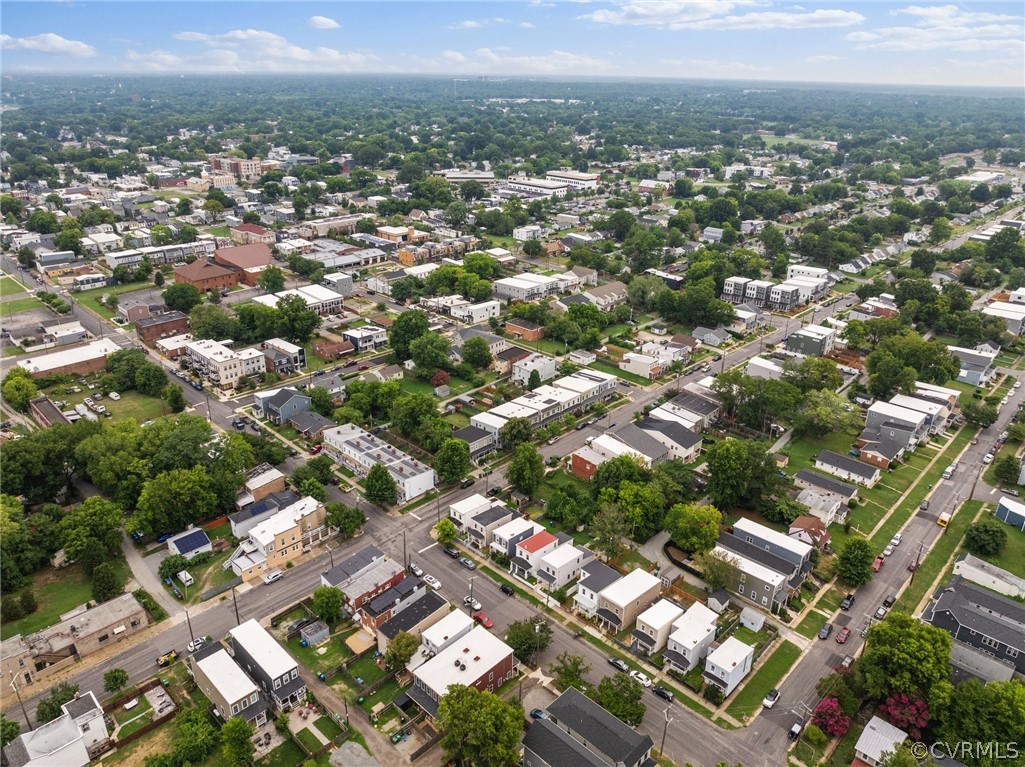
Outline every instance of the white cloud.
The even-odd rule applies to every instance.
[[[536,28],[536,25],[530,22],[524,21],[519,24],[519,27],[525,29],[531,29]]]
[[[763,65],[758,65],[736,61],[724,61],[708,59],[669,59],[661,61],[665,66],[684,71],[673,73],[689,77],[706,77],[728,75],[745,75],[769,72],[771,67]]]
[[[768,5],[760,0],[629,0],[612,9],[600,9],[579,17],[599,23],[619,25],[651,26],[674,30],[744,30],[821,28],[851,26],[863,22],[866,18],[858,12],[833,9],[822,9],[806,12],[799,6],[791,7],[791,11],[760,11],[736,14],[731,11]]]
[[[477,20],[465,20],[452,25],[448,28],[455,30],[462,29],[475,29],[497,24],[507,24],[510,20],[500,17]]]
[[[917,17],[920,24],[929,25],[942,25],[980,23],[1021,20],[1021,16],[1015,16],[982,12],[967,12],[953,5],[944,6],[911,6],[891,11],[893,15],[905,14]]]
[[[484,47],[468,53],[446,50],[437,58],[416,57],[411,60],[415,71],[429,71],[445,73],[532,74],[560,74],[579,75],[612,73],[614,69],[608,61],[566,51],[554,50],[548,53],[533,53],[529,55],[507,55],[508,48]]]
[[[0,45],[4,50],[15,51],[32,51],[59,54],[76,57],[91,57],[96,55],[96,49],[92,46],[80,41],[70,40],[54,33],[43,33],[34,36],[15,38],[5,34],[0,35]]]
[[[853,11],[820,9],[807,13],[759,12],[708,19],[687,24],[687,29],[708,30],[749,30],[826,28],[851,26],[862,23],[866,19],[863,15]]]
[[[310,17],[307,24],[311,27],[324,30],[338,29],[342,26],[338,22],[333,19],[328,17],[315,15]]]
[[[804,61],[808,63],[821,63],[843,60],[847,57],[836,55],[831,55],[825,54],[823,55],[816,55],[805,58]]]
[[[555,3],[545,2],[542,0],[530,0],[528,6],[536,8],[550,8],[555,7]]]
[[[858,50],[883,50],[913,52],[940,50],[954,52],[1021,51],[1025,45],[1023,41],[1022,17],[984,12],[966,11],[954,5],[934,6],[917,6],[913,5],[891,11],[891,15],[911,16],[911,25],[881,27],[871,31],[854,32],[847,35],[848,40],[855,43]]]

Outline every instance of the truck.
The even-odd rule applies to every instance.
[[[936,523],[942,527],[947,527],[951,518],[951,512],[944,512],[939,515]]]
[[[955,471],[956,471],[959,465],[955,462],[946,468],[942,474],[942,479],[950,479]]]

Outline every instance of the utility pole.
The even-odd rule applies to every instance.
[[[14,689],[24,717],[28,726],[31,732],[34,730],[31,719],[27,713],[22,699],[20,695],[20,691],[16,683],[16,679],[13,669],[10,671],[11,679],[10,686]]]
[[[402,531],[403,543],[403,559],[404,569],[408,570],[409,566],[409,561],[407,553],[406,532],[405,530]],[[332,568],[333,566],[333,557],[332,559]]]
[[[674,719],[668,716],[669,708],[667,707],[663,712],[665,720],[663,734],[659,751],[660,756],[664,758],[664,746],[666,738],[668,726]]]
[[[474,582],[478,576],[471,576],[468,578],[469,590],[469,596],[472,604],[473,594]]]
[[[234,609],[236,615],[237,627],[241,623],[238,609],[236,591],[235,587],[233,585],[232,590],[232,594]]]
[[[909,583],[913,583],[918,568],[920,564],[922,553],[924,548],[924,544],[920,542],[919,546],[918,551],[914,565],[914,567],[911,572],[911,577]]]
[[[191,639],[194,644],[195,639],[187,607],[186,606],[185,611],[186,616]]]

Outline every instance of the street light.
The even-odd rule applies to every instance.
[[[663,734],[659,751],[660,756],[664,758],[664,746],[666,738],[668,726],[674,719],[668,716],[669,708],[668,706],[663,712],[665,719]]]

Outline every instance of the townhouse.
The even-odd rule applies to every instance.
[[[491,318],[499,316],[501,308],[500,302],[495,300],[491,300],[483,302],[454,307],[450,312],[452,316],[467,324],[474,324],[479,323]]]
[[[724,698],[728,697],[751,671],[754,655],[754,648],[741,642],[734,637],[730,636],[707,656],[703,677],[707,682],[719,688]]]
[[[258,349],[249,348],[236,351],[219,342],[208,339],[185,342],[184,350],[189,366],[199,375],[207,379],[222,389],[233,389],[242,378],[259,374],[266,371],[265,355]]]
[[[550,591],[557,590],[567,585],[579,577],[582,567],[589,562],[594,559],[594,554],[588,549],[575,546],[573,543],[566,542],[542,556],[535,572],[538,580],[544,582],[546,588]]]
[[[426,592],[426,585],[414,575],[406,575],[395,584],[376,595],[365,600],[355,614],[356,619],[367,631],[376,636],[381,625],[395,617],[421,598]]]
[[[536,274],[527,272],[515,276],[497,279],[493,282],[494,294],[497,298],[507,302],[516,301],[530,302],[551,296],[565,291],[569,285],[566,278]]]
[[[623,577],[618,571],[596,560],[592,560],[581,568],[580,575],[577,585],[577,590],[574,596],[574,609],[586,617],[591,618],[596,614],[598,607],[598,596],[603,590]]]
[[[812,558],[813,547],[805,543],[795,540],[787,535],[747,518],[742,517],[733,524],[733,535],[738,538],[761,548],[787,561],[794,568],[796,573],[807,573],[813,567]]]
[[[627,300],[627,288],[622,282],[612,281],[605,284],[590,288],[582,294],[603,312],[610,312],[617,306]]]
[[[516,553],[516,547],[521,542],[544,530],[542,526],[537,523],[523,517],[519,516],[500,526],[492,531],[492,540],[490,546],[491,551],[507,557],[511,559]]]
[[[208,647],[202,648],[189,659],[189,668],[198,687],[209,699],[214,711],[223,723],[234,717],[240,717],[255,727],[260,727],[268,721],[269,700],[260,694],[260,689],[220,644],[213,644]]]
[[[297,662],[256,619],[251,619],[229,630],[229,643],[235,660],[262,688],[278,711],[287,711],[302,702],[306,694],[306,685],[299,674]]]
[[[728,587],[729,591],[765,608],[775,610],[784,605],[789,595],[788,576],[748,556],[744,556],[717,543],[711,554],[733,563],[736,569],[735,579]],[[734,540],[729,542],[736,548],[742,548],[741,544]],[[754,547],[749,545],[744,547],[749,553],[753,553]]]
[[[560,537],[545,530],[543,530],[515,544],[514,552],[510,560],[510,572],[515,576],[523,578],[532,578],[537,576],[537,572],[543,557],[557,548],[565,542]]]
[[[669,668],[680,674],[686,674],[703,661],[715,639],[718,627],[717,623],[718,617],[716,613],[702,603],[693,603],[683,615],[678,617],[672,624],[672,630],[667,639],[666,648],[663,654],[664,659]]]
[[[356,328],[347,328],[341,331],[342,337],[353,345],[357,353],[375,350],[387,345],[388,341],[388,335],[386,329],[373,325],[366,325]]]
[[[909,434],[908,448],[913,449],[926,438],[929,428],[930,416],[922,409],[912,409],[891,400],[891,402],[876,401],[867,409],[865,424],[867,428],[880,427],[886,425],[893,425],[906,430]]]
[[[666,373],[671,363],[663,359],[645,354],[631,352],[627,352],[620,358],[619,368],[624,371],[641,377],[650,380],[658,378]]]
[[[995,362],[998,355],[994,352],[983,352],[956,346],[948,345],[947,348],[959,362],[960,370],[956,380],[974,386],[987,386],[997,372]]]
[[[635,621],[638,614],[649,606],[658,596],[661,590],[661,581],[655,576],[643,570],[637,569],[603,589],[598,596],[598,605],[595,613],[601,626],[613,633],[617,633]]]
[[[482,550],[489,550],[494,531],[512,519],[513,513],[501,500],[485,497],[476,493],[452,504],[449,509],[449,517],[466,538],[468,542],[476,548]]]
[[[365,477],[374,465],[384,465],[396,483],[399,505],[404,504],[432,490],[437,480],[437,475],[433,468],[427,466],[379,438],[352,424],[346,424],[323,432],[323,445],[329,456],[338,463],[343,464],[360,476]]]
[[[375,546],[368,546],[321,574],[321,585],[335,587],[344,594],[343,612],[347,615],[355,618],[360,610],[381,594],[396,586],[406,578],[406,573],[401,564],[384,555]]]
[[[837,334],[835,329],[818,325],[808,325],[791,334],[786,341],[786,349],[793,353],[811,357],[820,357],[828,355],[833,349],[836,342]]]
[[[846,480],[871,488],[879,481],[881,473],[879,468],[856,459],[827,450],[823,450],[815,457],[815,468]]]
[[[425,631],[450,615],[448,602],[436,592],[432,590],[424,590],[420,596],[398,613],[393,615],[378,626],[376,638],[378,650],[382,655],[386,652],[389,644],[402,631],[421,639]]]
[[[323,540],[336,531],[326,524],[326,512],[323,504],[311,497],[305,497],[289,506],[282,508],[263,522],[253,526],[224,566],[225,570],[229,567],[245,581],[252,581],[272,570],[285,568],[290,562],[294,563],[310,552],[313,545]]]
[[[631,635],[631,650],[636,653],[641,653],[650,656],[660,651],[666,644],[674,625],[684,613],[684,609],[672,601],[663,598],[654,603],[637,617],[635,628]]]
[[[701,451],[702,441],[701,436],[679,422],[660,420],[651,416],[638,423],[636,427],[668,449],[667,459],[679,460],[684,463],[689,463],[697,459]]]

